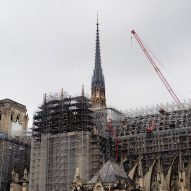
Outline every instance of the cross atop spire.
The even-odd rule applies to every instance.
[[[99,30],[99,20],[98,11],[97,13],[97,21],[96,26],[97,24],[97,30]]]

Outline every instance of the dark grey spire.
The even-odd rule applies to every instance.
[[[97,16],[97,21],[96,26],[97,24],[96,37],[96,44],[95,61],[95,65],[93,73],[92,82],[91,86],[93,87],[91,88],[97,87],[101,87],[105,88],[105,84],[104,77],[101,65],[101,60],[100,47],[99,30],[99,25],[98,18]]]

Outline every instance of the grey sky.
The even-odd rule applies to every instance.
[[[133,48],[131,50],[130,30],[135,29],[139,35],[155,54],[163,64],[165,68],[164,73],[180,99],[191,97],[190,83],[191,81],[191,34],[191,0],[26,0],[0,0],[0,72],[1,90],[0,99],[9,98],[26,105],[31,118],[30,125],[32,122],[32,115],[38,106],[42,101],[42,97],[45,92],[58,92],[62,87],[70,94],[75,95],[79,94],[81,90],[81,85],[84,84],[86,93],[90,93],[91,76],[93,71],[95,46],[96,18],[97,11],[99,12],[100,22],[100,30],[102,62],[106,83],[107,104],[114,106],[120,109],[126,109],[155,104],[172,100],[137,43],[134,38],[132,44]]]

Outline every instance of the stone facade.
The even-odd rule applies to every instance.
[[[24,172],[23,177],[19,179],[19,178],[18,174],[13,171],[12,174],[12,181],[10,187],[10,191],[29,191],[29,178],[27,170],[25,168]]]
[[[11,177],[11,171],[15,170],[19,179],[21,177],[25,168],[29,171],[30,155],[30,139],[27,135],[28,125],[28,118],[26,106],[9,99],[0,100],[0,156],[1,154],[0,161],[0,191],[7,191],[10,189]],[[19,185],[13,187],[15,188],[19,188]]]
[[[0,131],[6,133],[10,135],[13,135],[15,130],[16,131],[17,131],[14,127],[14,123],[15,123],[15,127],[16,128],[16,123],[18,123],[17,126],[21,129],[18,129],[21,133],[26,132],[28,127],[28,118],[26,106],[9,99],[2,99],[4,100],[0,100]],[[15,133],[18,134],[19,132],[18,132]]]
[[[145,174],[143,174],[142,170],[143,168],[142,163],[142,159],[141,157],[128,173],[129,178],[131,178],[135,184],[135,188],[140,190],[149,191],[190,191],[191,189],[191,159],[187,169],[183,169],[183,164],[181,159],[181,155],[178,156],[174,157],[169,168],[168,169],[167,173],[164,173],[163,168],[160,157],[157,157],[153,162]]]

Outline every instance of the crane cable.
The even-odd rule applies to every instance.
[[[142,41],[142,38],[141,40],[143,43],[147,48],[151,54],[155,59],[163,70],[164,71],[169,75],[178,83],[179,83],[180,86],[184,88],[183,89],[187,92],[190,97],[191,94],[191,90],[185,86],[183,82],[178,79],[175,75],[172,75],[174,74],[170,72],[161,62],[155,55],[144,41]]]
[[[182,81],[181,81],[167,69],[155,55],[144,41],[139,37],[143,43],[144,45],[155,59],[160,67],[161,68],[178,83],[180,87],[184,87],[183,88],[188,95],[190,96],[191,94],[191,90],[187,87],[186,87]],[[131,36],[131,50],[133,50],[133,46],[132,41],[133,43],[132,33]]]

